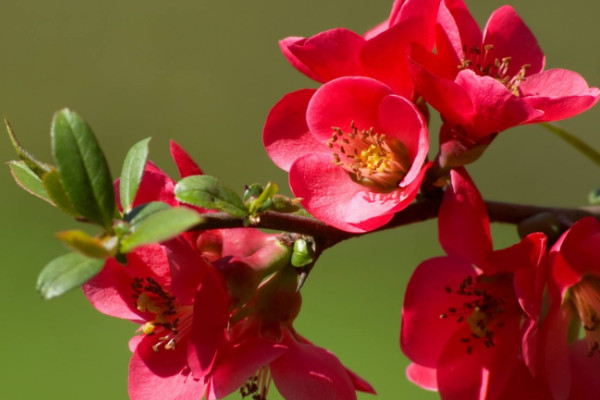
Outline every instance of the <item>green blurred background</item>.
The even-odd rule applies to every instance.
[[[287,191],[286,176],[270,162],[261,145],[261,129],[268,110],[284,93],[314,84],[291,68],[278,51],[277,40],[290,35],[307,36],[338,25],[362,32],[387,17],[392,1],[304,0],[217,1],[189,0],[108,0],[97,2],[76,0],[30,1],[3,0],[0,6],[0,113],[8,116],[23,144],[42,160],[50,161],[49,125],[52,112],[67,105],[82,114],[94,128],[116,175],[129,145],[152,135],[151,158],[172,175],[175,171],[168,155],[168,139],[178,140],[200,163],[206,172],[239,189],[246,183],[276,181]],[[36,276],[45,263],[66,251],[52,233],[76,226],[67,217],[15,187],[6,168],[0,176],[3,189],[0,204],[3,228],[0,232],[0,298],[3,332],[0,342],[0,399],[125,399],[129,353],[127,343],[137,326],[104,316],[94,310],[78,290],[50,302],[42,301],[34,289]],[[382,399],[431,399],[437,397],[409,384],[403,376],[407,361],[397,348],[403,292],[413,267],[426,258],[440,254],[434,221],[346,242],[324,253],[304,289],[304,306],[297,322],[298,330],[316,343],[334,351],[345,364],[372,382]],[[585,203],[589,190],[600,185],[600,174],[595,166],[539,127],[526,127],[502,133],[480,161],[469,168],[485,198],[548,205],[577,206]],[[550,67],[566,67],[580,72],[593,85],[598,85],[600,70],[597,22],[600,2],[547,0],[540,11],[540,2],[522,1],[514,5],[539,39]],[[600,149],[599,109],[562,124]],[[481,25],[501,1],[467,1]],[[506,246],[517,240],[513,226],[494,226],[496,247]],[[0,161],[15,158],[7,138],[0,140]]]

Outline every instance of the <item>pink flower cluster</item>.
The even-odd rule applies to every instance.
[[[291,247],[284,236],[264,233],[251,227],[186,233],[167,242],[139,247],[127,255],[127,266],[123,266],[113,259],[109,259],[101,272],[83,287],[84,293],[95,308],[108,315],[129,320],[139,324],[138,335],[130,340],[129,346],[133,354],[129,367],[129,395],[134,400],[158,400],[221,399],[236,391],[255,400],[265,400],[272,382],[286,399],[299,400],[315,399],[330,400],[356,399],[356,391],[374,393],[373,388],[364,380],[343,366],[335,355],[313,344],[296,332],[292,324],[300,309],[301,299],[298,290],[298,271],[290,265]],[[178,205],[173,192],[175,182],[152,163],[148,163],[134,205],[155,201]],[[171,152],[182,177],[203,173],[182,148],[172,141]]]

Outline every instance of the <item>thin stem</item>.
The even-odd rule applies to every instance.
[[[594,149],[586,143],[577,137],[565,130],[561,128],[556,125],[548,123],[541,123],[540,125],[546,129],[552,132],[565,141],[597,165],[600,166],[600,153]]]
[[[436,218],[441,202],[441,198],[423,200],[415,203],[395,215],[389,223],[371,232],[359,233],[346,232],[330,226],[316,219],[307,217],[270,211],[261,213],[258,221],[251,226],[258,228],[290,232],[308,235],[313,237],[321,249],[325,249],[347,239],[364,235],[372,232],[376,232],[427,220]],[[526,219],[541,213],[549,213],[553,215],[566,226],[586,216],[591,216],[600,219],[600,206],[573,208],[550,207],[526,205],[489,201],[485,201],[491,222],[518,224]],[[231,216],[222,212],[204,214],[202,222],[194,227],[193,230],[199,230],[244,227],[244,219]]]

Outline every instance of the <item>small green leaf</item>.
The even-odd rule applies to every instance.
[[[176,198],[180,201],[189,204],[209,209],[218,209],[226,212],[235,217],[244,217],[248,215],[248,210],[238,195],[230,189],[220,183],[216,178],[206,175],[197,175],[184,178],[175,187]]]
[[[294,242],[293,251],[291,258],[291,264],[295,267],[303,267],[310,264],[314,261],[314,252],[311,246],[303,239],[299,239]]]
[[[56,235],[59,239],[78,252],[89,257],[96,258],[107,258],[113,255],[115,248],[112,240],[104,241],[98,238],[90,236],[87,233],[80,230],[70,230],[59,232]]]
[[[250,214],[254,215],[258,212],[263,210],[265,205],[270,205],[270,202],[267,202],[278,192],[278,187],[274,182],[269,181],[260,195],[255,199],[250,202],[249,209]]]
[[[134,226],[139,225],[143,220],[152,215],[160,211],[166,210],[171,208],[171,206],[164,202],[154,201],[155,202],[146,203],[136,207],[124,216],[125,221]]]
[[[125,158],[120,179],[120,198],[122,207],[126,213],[130,211],[140,184],[148,157],[149,149],[148,143],[149,145],[150,137],[135,144],[128,152]]]
[[[38,277],[37,288],[44,299],[50,299],[59,296],[68,291],[86,282],[100,272],[104,264],[104,260],[98,259],[90,258],[78,253],[69,253],[53,260],[45,266]]]
[[[272,205],[268,208],[278,212],[287,213],[291,213],[299,211],[301,209],[299,205],[299,199],[291,199],[286,196],[278,194],[275,194],[272,198]]]
[[[22,188],[31,194],[53,205],[54,204],[47,193],[41,180],[27,165],[24,161],[11,161],[8,162],[11,173],[17,184]]]
[[[106,160],[91,129],[79,115],[68,109],[63,109],[55,114],[52,123],[51,133],[53,154],[56,162],[60,179],[69,198],[77,210],[90,221],[98,224],[110,231],[112,224],[113,216],[116,208],[112,181]]]
[[[121,252],[126,253],[138,246],[145,244],[160,242],[172,238],[201,222],[202,217],[195,211],[185,207],[178,207],[156,212],[146,217],[138,224],[134,228],[133,233],[121,241]]]
[[[597,165],[600,166],[600,152],[597,151],[580,139],[567,131],[554,124],[546,123],[539,124],[546,129],[550,131],[569,144]]]
[[[75,208],[73,204],[67,195],[59,177],[57,169],[53,169],[42,177],[42,182],[44,187],[51,200],[53,201],[54,205],[62,211],[76,218],[78,218],[82,216]]]
[[[12,145],[20,159],[25,162],[28,168],[36,175],[40,178],[47,172],[51,170],[52,166],[48,164],[42,162],[38,160],[34,157],[22,147],[17,139],[12,127],[6,118],[4,120],[7,131]]]

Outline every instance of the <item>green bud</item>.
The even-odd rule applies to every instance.
[[[303,267],[310,264],[314,261],[314,251],[307,241],[303,239],[297,239],[294,244],[293,251],[291,259],[291,264],[295,267]]]
[[[243,202],[245,203],[249,201],[258,197],[263,191],[263,187],[259,184],[256,183],[251,185],[247,186],[243,194]]]

